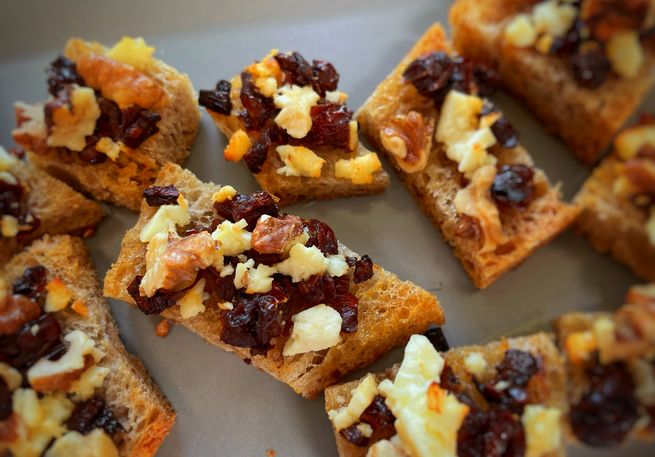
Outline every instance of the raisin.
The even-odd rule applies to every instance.
[[[278,300],[272,295],[257,294],[245,297],[239,296],[233,302],[234,308],[224,313],[224,324],[221,330],[221,339],[228,344],[239,347],[245,347],[266,350],[270,344],[271,339],[278,337],[282,334],[286,326],[285,314],[279,309]]]
[[[307,247],[315,246],[326,255],[334,255],[338,254],[338,245],[336,237],[332,229],[326,224],[315,219],[303,219],[303,225],[309,235],[309,239],[306,244]]]
[[[7,419],[11,416],[13,409],[12,398],[12,394],[7,385],[3,377],[0,377],[0,421],[3,421]]]
[[[250,171],[255,174],[260,173],[268,155],[269,146],[286,142],[286,133],[275,124],[273,124],[265,128],[255,142],[251,146],[246,153],[243,158]]]
[[[490,192],[492,197],[498,204],[508,206],[522,208],[528,207],[534,197],[534,172],[529,166],[523,165],[503,165],[494,179]]]
[[[200,270],[198,274],[198,279],[205,278],[206,282],[204,290],[209,296],[210,294],[209,303],[227,302],[231,302],[237,294],[237,291],[234,285],[234,274],[221,277],[217,271],[212,267]]]
[[[45,289],[47,282],[47,272],[46,268],[40,265],[26,268],[23,273],[23,275],[15,280],[12,287],[13,293],[26,296],[40,302],[45,299]]]
[[[101,114],[96,123],[96,127],[94,131],[94,136],[98,138],[107,137],[114,139],[120,139],[123,132],[123,113],[117,104],[111,100],[101,96],[97,96],[97,102],[100,108]]]
[[[360,417],[360,422],[369,424],[374,431],[373,436],[376,440],[391,438],[396,432],[394,424],[396,418],[387,406],[384,398],[380,395],[376,395],[369,406],[365,409]]]
[[[339,431],[339,434],[343,437],[349,442],[356,446],[361,447],[368,446],[370,442],[369,438],[365,437],[362,433],[357,427],[357,423],[350,426]]]
[[[77,84],[81,86],[85,85],[83,78],[78,73],[74,62],[62,56],[50,63],[50,64],[46,71],[48,90],[51,95],[55,96],[66,86],[72,84]]]
[[[134,105],[126,108],[122,112],[122,132],[121,139],[125,145],[133,149],[137,148],[145,141],[153,135],[159,132],[157,124],[161,119],[161,116],[157,113]]]
[[[338,88],[339,77],[338,73],[331,63],[318,60],[314,60],[312,64],[313,80],[313,89],[322,97],[324,97],[327,91],[334,91]]]
[[[113,435],[118,431],[124,431],[123,427],[116,419],[113,413],[107,406],[104,399],[99,396],[95,396],[76,405],[68,420],[66,422],[66,426],[69,430],[78,432],[85,435],[97,428],[103,429],[109,436]]]
[[[77,153],[77,157],[81,160],[90,164],[95,164],[104,163],[108,158],[108,156],[96,150],[96,146],[99,139],[97,136],[88,136],[87,139],[87,144],[85,148],[81,151]]]
[[[145,189],[143,195],[148,205],[154,207],[170,204],[177,204],[177,201],[180,194],[178,189],[173,185],[166,186],[152,186]]]
[[[518,144],[519,136],[517,131],[508,120],[504,117],[500,117],[497,121],[492,124],[491,129],[494,135],[498,141],[501,146],[505,148],[515,148]]]
[[[457,455],[461,457],[524,457],[526,448],[525,433],[520,421],[511,412],[493,409],[486,411],[475,408],[471,408],[458,432]]]
[[[371,259],[368,255],[363,255],[355,264],[355,268],[353,276],[353,282],[357,284],[364,282],[372,278],[374,272],[373,267],[373,263]]]
[[[571,406],[570,417],[573,432],[579,440],[590,446],[604,447],[617,445],[624,441],[639,417],[637,400],[634,393],[635,386],[632,377],[623,364],[617,363],[602,365],[596,363],[587,370],[590,385],[588,390],[577,403]]]
[[[141,296],[140,291],[140,286],[143,276],[136,276],[130,284],[127,289],[128,294],[133,298],[138,308],[146,315],[153,314],[159,314],[165,310],[172,307],[176,304],[176,297],[180,293],[171,293],[160,291],[156,292],[154,296],[150,297]]]
[[[294,84],[302,87],[308,85],[312,84],[314,76],[313,69],[300,53],[296,52],[294,52],[287,54],[282,54],[278,53],[274,57],[285,77],[284,84]]]
[[[219,114],[229,115],[232,109],[232,102],[230,97],[231,87],[231,82],[224,80],[219,80],[214,90],[199,90],[199,104],[204,107]]]
[[[410,63],[403,73],[403,78],[408,82],[414,85],[420,94],[428,98],[443,99],[447,92],[453,70],[453,64],[452,60],[448,54],[440,51],[416,59]]]
[[[65,352],[65,348],[61,340],[61,326],[52,314],[43,314],[39,318],[24,325],[17,335],[5,336],[0,337],[0,358],[8,363],[13,367],[22,371],[26,370],[42,357],[51,358],[55,358],[61,355]],[[31,332],[34,325],[38,329],[35,333]]]
[[[473,68],[473,78],[477,87],[478,94],[484,97],[492,95],[500,84],[500,79],[497,73],[491,69],[481,64],[475,64]]]
[[[312,126],[305,138],[297,141],[290,141],[294,144],[301,144],[313,148],[328,146],[343,149],[349,149],[350,141],[350,128],[349,124],[352,119],[353,113],[344,105],[332,103],[326,103],[313,106],[310,111],[312,122]]]
[[[23,186],[19,183],[11,183],[0,178],[0,215],[9,215],[15,217],[19,217],[22,212],[22,208],[21,201],[25,193]]]
[[[247,72],[242,72],[241,75],[242,86],[240,94],[240,99],[244,109],[239,115],[247,130],[260,130],[273,115],[276,109],[271,99],[262,95],[254,84],[252,75]]]
[[[576,19],[563,37],[556,37],[554,40],[549,53],[558,54],[573,54],[578,48],[582,40],[582,31],[585,27],[584,21]]]
[[[333,302],[328,304],[337,311],[338,311],[342,319],[342,324],[341,331],[345,333],[355,333],[358,325],[358,298],[353,294],[349,292],[338,292]]]
[[[585,44],[577,49],[571,56],[571,64],[574,77],[580,86],[590,89],[594,89],[600,87],[606,80],[610,71],[610,64],[602,47],[598,46],[590,46]]]
[[[260,216],[265,215],[276,217],[279,215],[279,209],[273,198],[268,192],[263,191],[259,191],[249,195],[237,194],[232,200],[231,220],[234,222],[245,219],[248,224],[248,230],[253,231]]]
[[[447,391],[454,394],[459,394],[461,387],[460,380],[455,374],[450,365],[446,363],[443,368],[440,377],[440,386]]]
[[[439,326],[433,325],[427,330],[424,334],[432,344],[437,351],[444,352],[448,351],[450,347],[443,331]]]

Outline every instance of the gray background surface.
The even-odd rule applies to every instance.
[[[35,101],[46,98],[44,68],[60,51],[70,35],[112,43],[124,35],[143,35],[165,61],[190,75],[196,89],[212,87],[218,79],[228,79],[253,60],[263,56],[272,48],[300,51],[306,58],[332,61],[341,75],[340,89],[350,93],[350,108],[357,108],[433,21],[446,21],[449,1],[333,0],[326,2],[229,0],[145,1],[39,1],[1,0],[0,5],[0,144],[10,147],[14,100]],[[552,318],[571,310],[609,309],[620,303],[627,286],[638,281],[627,269],[596,253],[584,239],[572,233],[565,233],[485,291],[476,291],[438,232],[420,212],[406,190],[393,175],[390,188],[380,196],[298,205],[290,210],[304,217],[318,217],[331,224],[340,239],[360,253],[369,253],[376,262],[438,295],[449,321],[444,329],[451,345],[479,343],[547,328]],[[149,318],[119,302],[111,303],[128,349],[141,357],[178,412],[178,423],[161,449],[160,456],[264,456],[267,449],[274,449],[280,457],[337,455],[322,398],[310,402],[302,399],[285,386],[227,353],[215,349],[182,328],[174,328],[165,340],[153,335],[157,318]],[[535,119],[514,101],[501,94],[494,98],[522,134],[522,142],[553,181],[562,181],[566,197],[571,198],[589,172],[556,139],[546,134]],[[243,192],[256,190],[256,183],[242,164],[223,163],[222,154],[225,141],[205,114],[188,166],[202,179],[233,185]],[[108,206],[108,217],[93,240],[88,242],[101,277],[117,254],[124,231],[135,223],[136,215]],[[572,450],[571,456],[655,455],[654,447],[641,444],[608,451]],[[372,366],[372,370],[384,368],[401,359],[402,351],[398,348]],[[643,107],[655,111],[655,99],[652,93]]]

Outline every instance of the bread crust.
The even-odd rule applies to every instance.
[[[340,179],[335,177],[335,163],[342,159],[350,159],[373,152],[365,148],[359,140],[355,152],[349,152],[333,147],[320,147],[314,151],[327,162],[323,165],[321,176],[317,178],[301,177],[280,175],[275,171],[285,165],[276,152],[270,150],[261,172],[253,175],[260,186],[268,192],[280,198],[280,205],[289,205],[303,201],[316,200],[325,200],[382,193],[389,184],[389,176],[384,168],[373,174],[373,182],[366,184],[355,184],[347,179]],[[210,115],[218,129],[229,139],[238,129],[242,128],[240,120],[236,116],[220,114],[207,109],[207,113]],[[238,95],[241,87],[240,77],[236,77],[231,80],[232,86],[231,96],[233,107],[233,111],[241,108],[242,104]]]
[[[615,195],[613,189],[613,184],[617,176],[617,170],[620,160],[615,155],[611,155],[598,166],[587,180],[575,198],[575,202],[582,208],[582,212],[577,222],[578,229],[585,234],[595,249],[602,253],[610,253],[615,259],[631,268],[635,274],[647,280],[655,281],[655,247],[650,242],[646,228],[646,216],[631,203],[622,200]]]
[[[197,96],[188,76],[159,60],[153,58],[153,63],[148,71],[148,75],[158,81],[163,89],[167,102],[164,106],[153,109],[162,117],[158,124],[159,132],[149,138],[135,150],[134,155],[142,157],[137,163],[134,158],[120,157],[118,161],[107,160],[98,164],[91,164],[78,158],[76,153],[61,152],[56,148],[48,148],[43,139],[34,138],[24,134],[14,134],[14,140],[29,151],[29,157],[36,165],[75,188],[100,200],[123,206],[135,211],[139,210],[143,190],[152,184],[160,168],[167,162],[182,163],[188,156],[196,136],[200,120],[200,112],[197,102]],[[67,45],[65,52],[66,56],[75,62],[85,55],[105,53],[108,49],[96,42],[87,42],[73,37]]]
[[[344,375],[375,360],[392,348],[404,344],[412,333],[422,333],[432,324],[442,325],[445,317],[436,297],[408,281],[403,281],[376,265],[373,278],[361,284],[352,284],[351,290],[359,299],[359,319],[357,332],[343,336],[343,340],[340,344],[325,351],[308,353],[276,360],[269,356],[251,356],[248,349],[234,347],[224,343],[220,338],[221,321],[219,309],[208,309],[199,316],[189,319],[181,318],[177,305],[163,312],[162,316],[185,326],[215,346],[235,354],[290,386],[294,391],[307,398],[313,398]],[[121,244],[121,252],[105,278],[104,295],[134,304],[133,300],[127,292],[127,287],[136,275],[144,273],[146,245],[139,240],[139,232],[156,211],[144,202],[137,225],[127,232]],[[170,163],[163,168],[157,180],[156,185],[174,185],[188,198],[192,220],[203,220],[208,223],[215,214],[212,208],[211,196],[220,187],[212,183],[202,183],[190,172]],[[345,246],[340,246],[341,252],[349,252]]]
[[[449,11],[454,45],[460,54],[496,69],[509,90],[522,101],[542,122],[549,131],[561,137],[575,155],[586,164],[593,163],[609,145],[614,135],[637,108],[655,81],[655,51],[651,45],[645,47],[646,62],[637,76],[631,79],[621,78],[613,74],[598,89],[587,89],[577,84],[567,62],[558,56],[542,55],[531,49],[522,49],[511,46],[503,39],[503,30],[508,21],[516,14],[530,9],[537,0],[489,0],[482,2],[475,0],[457,0]]]
[[[566,413],[568,409],[566,397],[564,362],[553,341],[553,335],[542,333],[529,336],[507,339],[481,346],[467,346],[452,349],[446,353],[442,353],[447,365],[451,367],[454,373],[466,387],[464,392],[475,389],[471,375],[465,368],[464,361],[468,355],[474,352],[479,352],[485,358],[488,367],[481,379],[482,382],[493,377],[495,373],[495,366],[501,362],[507,349],[519,349],[541,356],[543,371],[535,375],[536,379],[531,380],[527,390],[531,403],[539,403],[549,407],[555,407]],[[351,397],[351,392],[362,379],[329,387],[325,392],[325,412],[347,405]],[[339,457],[365,457],[369,448],[353,445],[335,430],[335,435]],[[376,378],[379,383],[383,379],[392,379],[399,366],[397,365],[384,373],[377,374]],[[564,456],[564,450],[562,446],[558,452],[546,457]]]
[[[513,248],[502,252],[479,253],[478,240],[463,237],[458,234],[458,218],[454,203],[455,194],[461,188],[459,174],[455,163],[447,158],[442,147],[434,141],[427,165],[422,171],[409,174],[400,169],[391,154],[387,153],[398,175],[411,192],[422,209],[442,232],[445,239],[453,248],[476,287],[484,289],[506,272],[516,267],[534,251],[566,229],[579,214],[579,208],[561,202],[559,186],[548,187],[546,192],[537,198],[524,210],[501,211],[501,220],[506,233],[512,241]],[[435,24],[424,34],[388,77],[381,82],[356,115],[365,136],[381,151],[385,151],[378,133],[396,113],[417,109],[429,116],[438,116],[433,103],[420,95],[412,85],[403,82],[402,74],[407,65],[419,56],[436,51],[453,52],[441,25]],[[500,162],[532,164],[532,160],[521,146],[511,149],[501,149],[497,153]],[[539,179],[546,180],[544,173],[536,169]]]
[[[26,267],[43,264],[51,277],[59,277],[72,292],[84,302],[90,313],[84,318],[70,309],[59,311],[56,316],[66,332],[78,329],[85,332],[106,355],[98,365],[109,367],[110,371],[105,381],[105,398],[109,406],[118,413],[120,422],[126,429],[117,445],[121,457],[153,457],[174,424],[176,415],[169,402],[151,379],[142,363],[136,358],[128,354],[119,336],[119,330],[111,315],[107,301],[102,296],[89,255],[80,238],[67,236],[46,236],[15,257],[1,270],[1,275],[11,282],[22,274]],[[126,416],[120,417],[120,411],[125,407],[129,408]]]
[[[5,263],[17,252],[32,241],[39,238],[45,234],[53,235],[69,233],[83,234],[88,229],[93,230],[103,218],[104,214],[100,206],[96,203],[86,198],[72,189],[67,185],[35,167],[30,163],[17,160],[9,171],[19,180],[21,184],[29,189],[26,205],[29,211],[40,221],[40,225],[31,232],[10,238],[0,237],[0,263]]]

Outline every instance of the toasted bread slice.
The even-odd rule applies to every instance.
[[[460,235],[460,221],[454,203],[455,196],[462,186],[456,162],[447,158],[444,148],[433,140],[426,167],[417,172],[407,173],[399,167],[391,152],[385,151],[380,133],[396,113],[406,113],[411,110],[427,112],[429,117],[436,117],[438,114],[430,101],[420,95],[412,85],[403,81],[403,71],[415,59],[426,54],[439,51],[450,53],[452,49],[441,26],[435,23],[420,39],[388,77],[378,86],[356,115],[363,131],[371,143],[387,153],[396,170],[423,210],[441,231],[446,241],[453,246],[455,254],[460,260],[476,287],[485,288],[506,272],[517,266],[539,247],[552,239],[569,226],[578,215],[579,209],[560,201],[560,188],[548,186],[544,173],[535,168],[535,181],[540,180],[544,187],[544,192],[523,210],[501,211],[501,220],[504,231],[510,241],[508,246],[501,246],[496,251],[481,253],[476,239]],[[500,163],[520,163],[532,166],[532,160],[520,145],[512,149],[501,148],[496,154]]]
[[[371,182],[363,183],[354,183],[350,179],[336,178],[335,173],[335,164],[340,160],[348,160],[372,153],[357,140],[357,147],[351,152],[331,146],[312,148],[319,157],[325,160],[319,177],[291,176],[280,174],[276,171],[286,165],[272,146],[268,148],[267,158],[260,172],[253,175],[263,189],[279,198],[281,205],[287,205],[303,201],[334,199],[352,196],[368,195],[382,193],[389,183],[389,177],[385,170],[381,169],[373,173]],[[236,131],[244,128],[243,123],[236,114],[244,107],[239,96],[242,86],[240,77],[236,76],[231,81],[231,92],[232,110],[230,115],[221,114],[209,109],[207,111],[220,131],[230,140]],[[256,138],[249,132],[251,139]]]
[[[466,367],[465,359],[471,354],[480,353],[488,365],[479,379],[484,382],[494,376],[496,365],[501,362],[507,349],[516,349],[528,352],[541,359],[541,371],[529,382],[527,392],[530,403],[556,408],[563,412],[567,411],[564,363],[555,346],[551,335],[541,333],[532,336],[513,338],[480,346],[468,346],[452,349],[442,355],[446,363],[463,386],[463,392],[475,399],[479,395],[472,379],[472,375]],[[335,410],[348,404],[352,396],[352,392],[362,380],[360,380],[328,387],[325,392],[325,411]],[[335,436],[340,457],[363,457],[367,455],[368,446],[356,446],[335,430]],[[394,379],[398,367],[398,365],[384,373],[375,376],[378,383],[384,379]],[[548,456],[564,455],[564,450],[562,446],[557,453],[548,454]]]
[[[119,331],[110,313],[109,306],[99,290],[97,278],[87,251],[80,239],[67,236],[46,236],[12,259],[1,271],[2,277],[10,284],[18,277],[22,275],[25,268],[42,264],[48,271],[49,277],[59,277],[76,298],[83,302],[88,313],[85,317],[69,308],[55,313],[65,333],[75,330],[80,330],[87,334],[105,355],[98,365],[110,368],[103,385],[105,401],[115,413],[125,432],[120,432],[115,441],[121,457],[145,457],[154,455],[175,422],[175,413],[167,400],[152,380],[139,360],[127,353],[119,337]]]
[[[544,124],[546,128],[563,139],[575,155],[585,163],[593,163],[609,145],[613,136],[637,108],[655,80],[655,53],[651,47],[646,48],[645,64],[635,78],[621,78],[613,74],[597,89],[587,89],[576,83],[568,64],[559,56],[543,55],[531,49],[519,49],[508,44],[503,38],[503,31],[509,20],[518,13],[531,9],[537,1],[495,0],[481,2],[474,0],[457,0],[449,12],[455,48],[464,56],[486,64],[497,70],[509,90],[522,100]]]
[[[67,185],[35,167],[29,162],[15,160],[9,171],[13,175],[29,190],[25,208],[40,221],[38,227],[28,233],[20,233],[15,237],[8,238],[0,237],[0,264],[8,261],[11,255],[30,242],[46,234],[53,235],[69,233],[74,233],[81,235],[92,233],[103,216],[103,211],[98,204],[85,198]]]
[[[100,200],[106,201],[138,212],[143,190],[153,183],[161,166],[167,162],[182,163],[189,154],[199,126],[200,115],[195,92],[188,76],[159,60],[153,58],[145,71],[139,72],[154,80],[163,92],[162,101],[151,109],[162,117],[157,125],[160,130],[135,149],[124,149],[115,160],[108,159],[101,163],[92,164],[79,158],[79,154],[65,149],[48,147],[45,140],[46,128],[43,118],[38,113],[43,111],[43,105],[30,106],[20,102],[16,104],[18,127],[13,133],[14,140],[28,151],[30,158],[34,163],[54,176],[68,183],[73,187]],[[76,63],[88,56],[106,56],[108,49],[96,42],[87,42],[74,37],[67,43],[64,54],[67,58]],[[134,89],[126,86],[123,90],[129,91]],[[98,69],[98,79],[102,80]]]
[[[350,291],[359,298],[357,331],[343,336],[342,342],[324,351],[307,353],[275,359],[271,356],[251,355],[249,349],[229,345],[220,340],[220,332],[223,325],[219,309],[213,306],[194,318],[182,319],[177,305],[164,311],[161,315],[185,326],[219,348],[232,352],[290,386],[293,390],[307,398],[313,398],[345,374],[370,363],[394,347],[405,343],[412,333],[421,333],[432,324],[441,325],[444,321],[444,316],[436,297],[410,282],[400,280],[393,274],[375,265],[373,278],[360,284],[353,284]],[[146,245],[139,240],[140,231],[156,211],[144,202],[137,225],[127,232],[122,242],[120,255],[107,274],[104,285],[104,295],[131,303],[135,303],[127,290],[135,275],[144,273]],[[212,183],[202,183],[190,172],[170,163],[163,168],[155,185],[175,185],[189,202],[191,221],[207,221],[213,219],[215,212],[212,206],[212,195],[221,187]],[[347,248],[340,246],[341,252]]]

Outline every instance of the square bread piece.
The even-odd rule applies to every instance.
[[[520,145],[510,149],[494,144],[488,156],[497,158],[498,165],[523,164],[533,169],[534,197],[527,207],[517,209],[509,206],[495,215],[496,222],[500,216],[500,232],[505,241],[488,249],[481,245],[485,235],[475,230],[471,231],[471,218],[460,215],[456,208],[456,197],[465,187],[458,163],[448,158],[445,146],[433,139],[433,132],[439,123],[439,115],[432,100],[421,95],[412,84],[404,80],[403,71],[417,58],[440,52],[452,55],[452,49],[441,26],[436,23],[423,35],[395,69],[376,89],[356,115],[364,133],[372,144],[388,155],[398,174],[424,211],[441,231],[446,241],[453,246],[455,255],[459,258],[476,287],[485,288],[506,272],[520,264],[536,249],[549,241],[569,226],[579,212],[578,208],[561,202],[559,186],[550,186],[544,173],[533,165],[532,159]],[[405,133],[410,145],[420,144],[423,139],[417,139],[416,125],[422,126],[426,143],[417,149],[424,161],[422,168],[409,169],[384,145],[383,132],[404,126],[396,120],[404,117],[409,122],[414,115],[421,121],[413,126],[410,122]],[[488,191],[483,190],[477,199],[498,213]],[[489,219],[485,213],[475,221],[479,229],[480,221]],[[452,89],[446,98],[445,105],[452,94],[460,94]],[[454,123],[467,123],[467,119],[454,119]],[[393,148],[394,142],[387,142],[387,146]]]
[[[571,438],[583,444],[595,447],[606,447],[617,446],[631,438],[652,440],[655,436],[655,397],[653,388],[655,383],[655,284],[632,287],[626,296],[626,304],[613,312],[581,313],[570,313],[559,318],[555,323],[559,345],[565,355],[570,409],[568,421]]]
[[[538,361],[539,370],[530,377],[525,390],[530,411],[526,408],[517,422],[526,431],[528,455],[539,457],[563,456],[564,416],[567,410],[564,364],[551,335],[541,333],[530,336],[506,339],[481,346],[467,346],[453,349],[440,354],[447,368],[442,371],[440,378],[434,381],[443,387],[435,399],[441,397],[444,392],[458,392],[458,400],[466,396],[476,404],[483,398],[474,381],[473,376],[484,386],[496,381],[497,367],[503,360],[508,349],[513,349],[527,352]],[[371,395],[381,395],[374,390],[366,395],[363,389],[357,389],[362,382],[369,382],[366,377],[360,380],[329,387],[325,392],[326,410],[330,416],[335,417],[335,412],[350,403],[354,393],[361,396],[358,408],[349,407],[357,417],[347,421],[357,424],[363,407],[367,409],[362,417],[375,417],[375,412],[368,408]],[[335,429],[335,436],[340,457],[388,456],[397,457],[424,457],[420,451],[413,451],[400,439],[405,447],[404,452],[398,452],[398,447],[380,443],[379,431],[374,428],[370,444],[359,446],[353,444]],[[462,425],[462,416],[449,412],[449,418],[433,419],[432,425],[437,425],[441,433],[442,453],[433,455],[456,456],[458,430]],[[408,352],[416,353],[412,360],[434,362],[435,357],[416,345],[413,351],[410,346],[418,336],[413,336],[405,351],[405,361],[408,361]],[[374,376],[378,387],[384,379],[394,380],[399,369],[398,364],[385,373]],[[416,413],[419,408],[403,418],[407,420],[417,419],[408,430],[417,429],[422,422]],[[534,421],[543,423],[542,431],[547,436],[535,434]],[[472,432],[481,436],[490,430],[482,428],[473,428]],[[469,448],[469,455],[486,455],[480,447],[475,454],[475,448]],[[388,432],[385,438],[405,427],[395,422],[395,431]],[[406,375],[402,378],[416,389],[413,379]],[[402,432],[390,441],[396,445],[400,437],[407,432]],[[411,440],[418,444],[421,440],[420,435]],[[388,449],[396,452],[387,454],[381,452]],[[415,398],[409,405],[418,405]],[[502,430],[509,431],[509,427],[505,425]],[[469,403],[468,413],[472,414]],[[495,416],[498,421],[501,416]]]
[[[154,48],[147,46],[144,40],[125,37],[109,50],[99,43],[73,38],[65,46],[64,55],[53,62],[47,72],[50,92],[54,98],[47,102],[30,105],[20,102],[16,103],[17,128],[12,133],[15,141],[29,152],[30,159],[38,166],[77,189],[97,199],[138,211],[143,190],[154,182],[160,168],[165,162],[183,163],[189,153],[196,136],[200,115],[195,92],[188,76],[152,56]],[[97,92],[94,96],[87,88]]]
[[[135,357],[127,353],[119,336],[119,331],[111,315],[107,301],[102,297],[97,278],[88,253],[81,239],[68,236],[46,236],[15,257],[0,270],[0,277],[9,288],[22,276],[27,268],[45,266],[47,279],[45,309],[50,307],[50,313],[62,327],[62,339],[75,331],[85,333],[86,345],[91,341],[104,355],[94,364],[87,370],[97,370],[93,376],[89,375],[91,391],[83,394],[84,388],[72,386],[68,398],[79,404],[91,395],[100,395],[124,430],[115,432],[113,440],[119,454],[99,452],[92,455],[119,455],[123,457],[153,457],[174,424],[176,415],[168,401],[151,379],[142,363]],[[74,445],[80,444],[87,447],[101,444],[93,432],[86,435],[86,440],[67,439],[69,447],[55,444],[45,455],[49,457],[68,455],[81,455]],[[70,343],[68,352],[59,360],[68,359],[74,343]],[[38,388],[35,381],[31,388],[48,391],[46,387]],[[39,331],[39,325],[31,327],[32,334]],[[42,455],[18,452],[13,455]],[[98,383],[94,376],[101,381],[101,387],[92,388]],[[61,395],[60,386],[53,395]],[[8,444],[0,441],[0,450]],[[36,430],[32,443],[36,446]],[[38,436],[43,437],[44,427]],[[65,423],[68,414],[62,416]],[[49,442],[46,435],[44,446]],[[50,377],[61,378],[61,374]]]
[[[504,29],[518,13],[530,13],[539,1],[531,0],[457,0],[451,8],[450,19],[455,49],[464,56],[485,64],[497,70],[508,89],[521,100],[543,123],[548,130],[562,138],[576,156],[587,164],[593,163],[609,145],[613,136],[638,107],[655,80],[655,54],[651,42],[644,46],[644,63],[634,77],[621,77],[612,72],[600,86],[595,88],[585,88],[576,81],[568,58],[558,55],[541,53],[531,47],[520,48],[511,45],[504,36]],[[583,0],[589,3],[603,4],[597,0]],[[604,1],[611,8],[612,2]],[[627,52],[617,52],[627,56]]]
[[[655,144],[655,124],[642,124],[625,129],[616,138],[613,151],[593,172],[576,196],[574,201],[583,209],[576,225],[589,240],[595,249],[602,253],[610,253],[615,259],[631,268],[635,274],[649,281],[655,281],[655,155],[651,151]]]
[[[8,214],[0,214],[0,225],[3,229],[0,235],[0,264],[8,261],[11,256],[33,240],[46,234],[53,235],[68,233],[73,233],[85,236],[93,232],[103,216],[103,212],[99,205],[76,192],[67,185],[35,167],[31,163],[18,159],[0,147],[0,186],[7,186],[3,191],[3,199],[0,203],[9,207],[11,203],[8,199],[18,195],[17,192],[22,192],[20,199],[21,213],[35,218],[31,229],[21,230],[20,223],[15,217]],[[15,222],[17,227],[11,227]],[[15,186],[21,186],[21,190]]]
[[[352,114],[346,106],[347,94],[337,90],[338,75],[330,63],[315,60],[312,67],[298,52],[284,54],[274,50],[261,61],[254,63],[229,81],[220,81],[214,91],[200,91],[200,103],[205,107],[218,128],[230,141],[224,155],[226,160],[238,161],[243,158],[260,186],[280,199],[280,205],[286,205],[311,200],[321,200],[382,193],[389,183],[389,178],[376,154],[362,145],[358,138],[357,123],[351,119]],[[263,125],[246,127],[242,97],[243,77],[248,78],[248,85],[255,84],[255,96],[263,100],[262,105],[269,106],[270,111]],[[314,72],[313,79],[301,80],[294,73],[298,62],[310,73]],[[305,148],[284,150],[285,158],[275,149],[286,146],[288,142]],[[261,134],[268,129],[274,132],[271,137],[282,136],[264,144],[261,139],[269,136]],[[276,54],[288,62],[289,70],[282,69],[275,58]],[[311,111],[300,106],[308,99],[313,100]],[[298,132],[293,132],[309,120],[310,131],[300,128]],[[221,98],[222,104],[210,103]],[[264,81],[274,85],[266,88]],[[259,86],[268,96],[262,95]]]
[[[311,351],[283,357],[280,347],[287,338],[277,338],[277,345],[263,354],[252,354],[248,347],[238,347],[225,343],[221,338],[222,329],[226,326],[224,314],[232,305],[218,301],[215,305],[210,304],[194,317],[182,318],[179,302],[160,313],[163,317],[183,325],[217,347],[232,352],[290,386],[293,390],[307,398],[313,398],[344,375],[372,362],[394,347],[405,343],[411,334],[424,332],[431,324],[441,325],[444,321],[443,312],[435,296],[408,281],[401,281],[397,276],[375,265],[370,279],[360,283],[351,283],[349,290],[358,300],[358,322],[354,333],[341,333],[339,343],[318,351]],[[135,304],[128,290],[137,275],[143,275],[146,270],[146,243],[139,241],[142,230],[158,211],[144,201],[141,214],[135,227],[128,231],[122,242],[120,255],[105,278],[104,295]],[[163,168],[156,182],[158,186],[174,185],[188,202],[191,225],[208,226],[217,216],[212,198],[221,189],[233,189],[199,181],[191,172],[170,164]],[[339,254],[356,255],[339,243]],[[240,263],[236,268],[238,272],[244,262]],[[345,274],[352,274],[350,268]],[[311,309],[326,306],[318,305]]]

